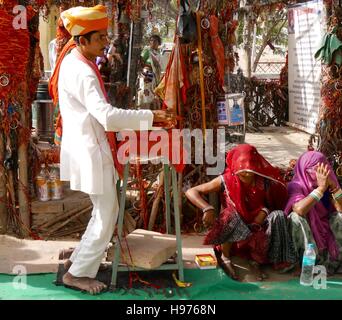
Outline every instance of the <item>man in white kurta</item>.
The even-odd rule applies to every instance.
[[[60,67],[58,82],[58,91],[60,110],[63,121],[63,133],[61,147],[61,180],[70,181],[70,189],[88,193],[93,204],[92,217],[78,247],[74,251],[70,259],[71,266],[63,278],[65,285],[85,290],[93,294],[99,293],[105,288],[104,284],[93,279],[97,273],[106,248],[113,234],[119,210],[116,187],[118,177],[105,131],[118,131],[122,129],[140,130],[143,121],[148,128],[152,127],[153,120],[158,121],[168,120],[166,114],[144,110],[135,111],[119,109],[108,104],[101,87],[99,77],[90,66],[78,58],[80,53],[85,57],[92,60],[96,56],[96,52],[101,52],[107,43],[106,36],[106,28],[102,25],[101,30],[92,34],[89,41],[83,37],[78,37],[78,46],[69,53],[63,60]],[[86,8],[79,7],[67,10],[62,18],[67,30],[74,36],[78,36],[80,28],[73,25],[80,15],[82,19],[80,25],[89,29],[91,24],[83,23],[92,12],[82,12]],[[102,5],[94,7],[95,19],[104,19],[98,15],[104,13]],[[68,19],[71,14],[74,19]],[[101,25],[98,21],[95,26]]]

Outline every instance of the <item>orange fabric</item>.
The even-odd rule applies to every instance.
[[[62,12],[61,17],[63,21],[65,27],[72,36],[83,35],[92,31],[107,29],[109,24],[109,20],[107,14],[107,10],[105,6],[101,5],[99,5],[92,7],[74,7]]]
[[[64,47],[61,53],[56,62],[56,65],[53,73],[50,79],[48,88],[49,90],[50,97],[52,98],[54,104],[57,105],[58,101],[58,80],[60,69],[61,64],[64,58],[72,49],[76,47],[76,43],[72,38]]]
[[[165,75],[161,82],[155,90],[155,92],[163,101],[164,107],[169,110],[177,112],[179,103],[178,97],[179,95],[179,90],[181,90],[181,95],[184,103],[186,99],[186,91],[189,86],[189,84],[186,73],[186,69],[182,57],[181,49],[178,37],[176,37],[175,45],[171,54]]]

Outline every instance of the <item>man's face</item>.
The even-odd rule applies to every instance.
[[[151,39],[150,42],[150,46],[151,48],[156,50],[157,48],[158,50],[159,44],[158,40],[154,39]]]
[[[103,56],[105,48],[109,44],[107,30],[101,30],[97,32],[92,34],[90,38],[90,41],[84,38],[85,41],[82,43],[83,47],[84,50],[90,55],[95,56],[93,57],[99,56]]]

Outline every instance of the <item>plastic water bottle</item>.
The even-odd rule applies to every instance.
[[[36,182],[38,199],[41,201],[49,201],[50,199],[50,195],[48,181],[48,172],[44,163],[41,165],[41,169],[39,173],[36,178]]]
[[[306,286],[311,286],[313,283],[313,273],[316,260],[316,254],[314,248],[314,244],[310,243],[307,247],[304,253],[302,265],[302,270],[300,278],[300,284]]]
[[[50,173],[49,178],[51,200],[59,200],[63,198],[63,183],[60,179],[60,173],[59,164],[52,164],[50,167]]]

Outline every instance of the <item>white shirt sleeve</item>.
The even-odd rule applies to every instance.
[[[127,110],[114,107],[107,102],[105,97],[102,92],[99,81],[95,74],[91,74],[87,73],[84,78],[82,78],[83,85],[81,87],[80,98],[83,105],[85,105],[89,113],[104,127],[106,131],[117,131],[127,129],[137,130],[144,129],[144,130],[152,128],[153,118],[153,113],[149,110]]]

